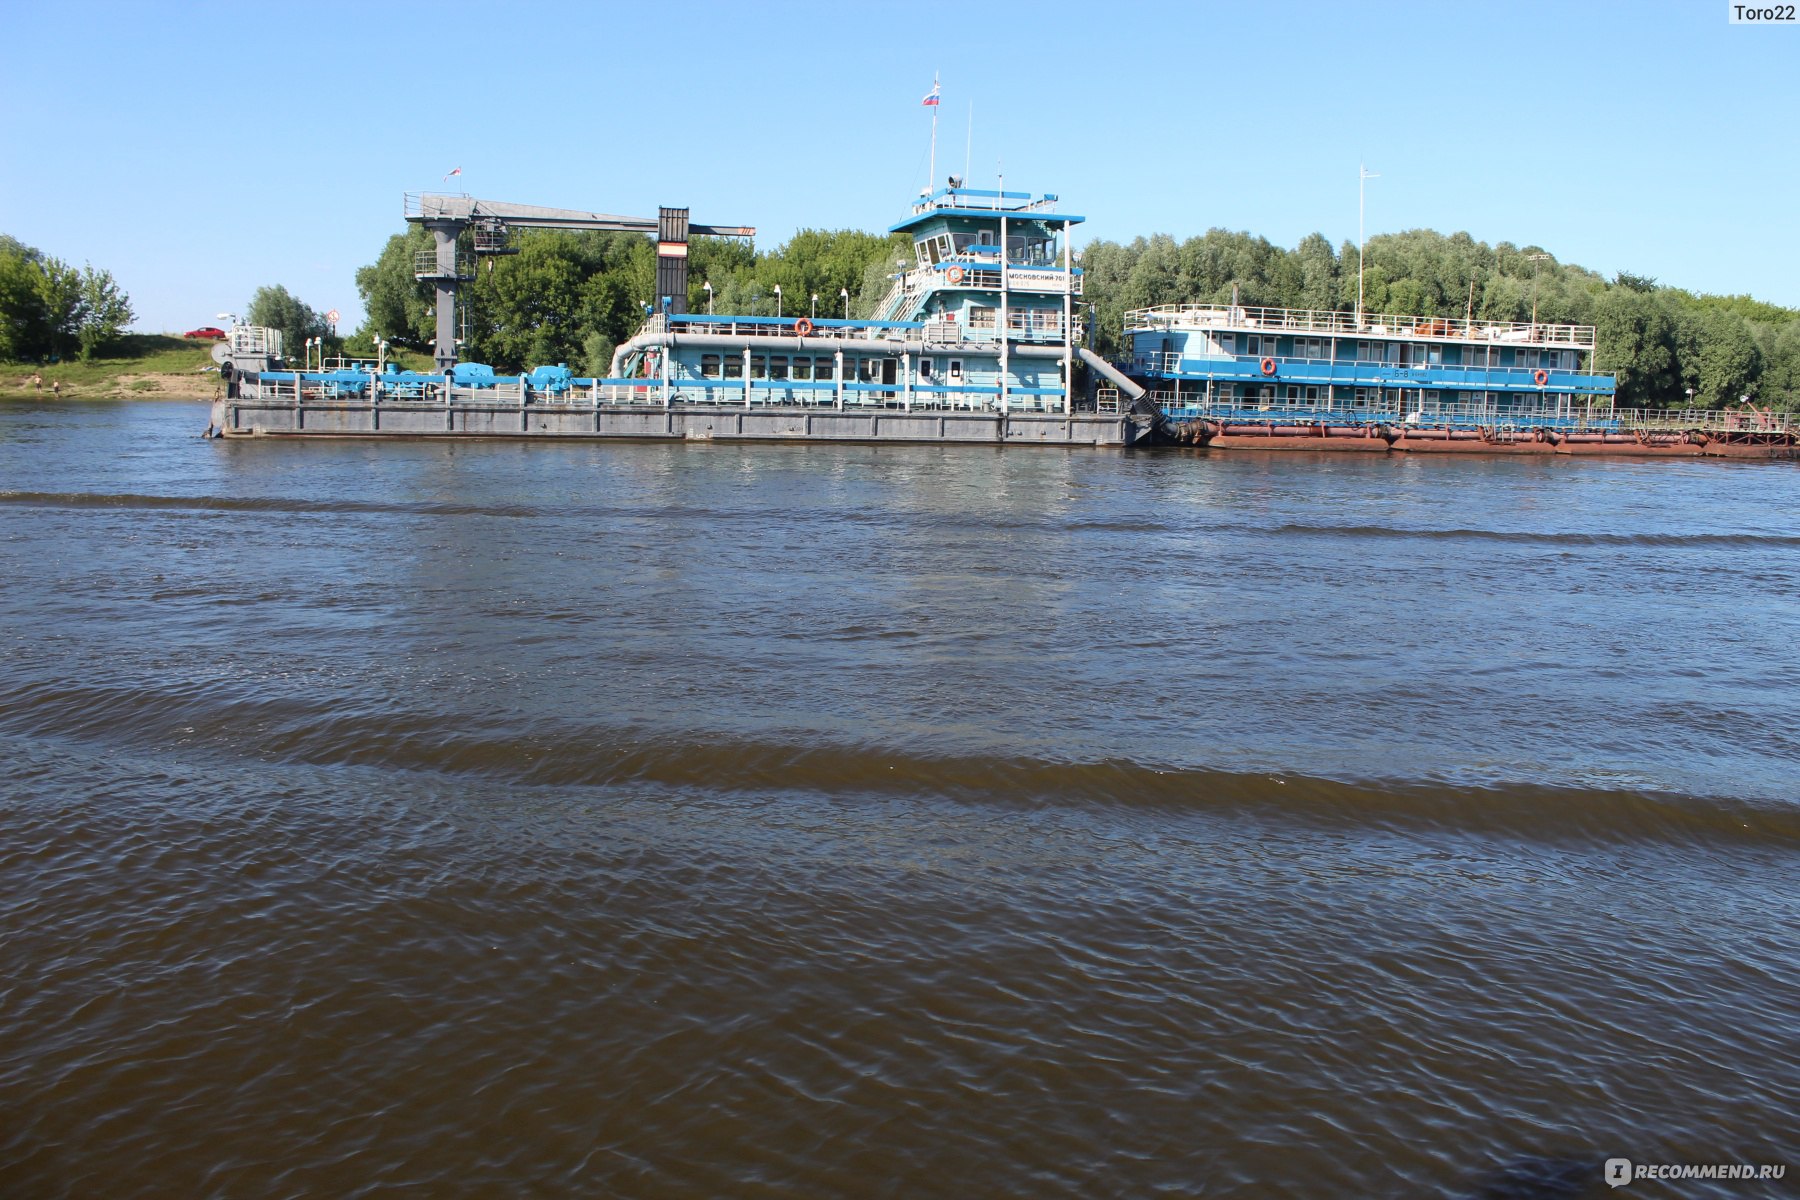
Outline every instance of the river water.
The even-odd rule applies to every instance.
[[[204,442],[201,404],[0,405],[0,1196],[1347,1196],[1601,1196],[1601,1161],[1786,1163],[1785,1182],[1636,1184],[1623,1195],[1791,1195],[1800,1171],[1800,469],[1791,464],[824,445]]]

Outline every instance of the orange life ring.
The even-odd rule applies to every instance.
[[[796,321],[795,330],[798,337],[807,337],[813,330],[813,324],[809,318],[800,318]]]
[[[1535,371],[1533,377],[1536,384],[1541,387],[1547,383],[1549,376],[1546,370],[1540,368]]]
[[[1277,367],[1275,359],[1271,357],[1264,357],[1261,362],[1260,367],[1263,375],[1267,376],[1271,376],[1275,374]]]
[[[953,266],[948,269],[946,274],[947,280],[952,284],[956,284],[962,282],[965,273],[961,267]]]

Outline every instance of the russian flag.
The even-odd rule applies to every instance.
[[[922,106],[936,106],[940,105],[939,86],[936,80],[931,90],[924,98],[922,102]]]

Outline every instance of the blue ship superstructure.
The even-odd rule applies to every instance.
[[[1595,369],[1595,329],[1591,326],[1367,314],[1214,304],[1184,304],[1131,310],[1123,327],[1129,358],[1118,366],[1150,389],[1152,398],[1171,422],[1201,420],[1335,426],[1373,424],[1452,429],[1558,429],[1603,427],[1612,418],[1616,379]]]
[[[1076,344],[1074,302],[1081,293],[1082,274],[1072,261],[1069,230],[1085,218],[1055,211],[1057,196],[948,186],[920,197],[907,217],[889,228],[912,236],[914,261],[900,264],[888,293],[869,319],[774,315],[719,315],[662,311],[616,352],[608,378],[574,381],[575,388],[594,387],[604,403],[644,402],[760,406],[811,406],[1067,413],[1074,408],[1070,383],[1075,356],[1087,356]]]

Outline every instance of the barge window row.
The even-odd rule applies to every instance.
[[[1446,362],[1447,344],[1423,342],[1345,341],[1334,360],[1331,338],[1293,337],[1289,350],[1283,353],[1277,335],[1221,333],[1215,336],[1216,353],[1236,357],[1375,363],[1421,366],[1501,367],[1501,347],[1459,346],[1461,362]],[[1577,370],[1580,352],[1572,350],[1520,348],[1513,350],[1512,369],[1530,369]],[[1203,353],[1210,348],[1203,339],[1199,344]],[[1165,338],[1165,350],[1173,349]]]
[[[1195,401],[1210,400],[1233,403],[1254,404],[1264,409],[1274,406],[1308,408],[1321,404],[1333,407],[1388,410],[1417,402],[1430,411],[1444,405],[1501,410],[1540,410],[1545,404],[1560,405],[1583,403],[1588,399],[1572,393],[1545,393],[1540,401],[1539,394],[1406,388],[1390,389],[1363,387],[1333,389],[1323,385],[1283,385],[1235,383],[1218,385],[1213,389],[1181,394]]]
[[[836,379],[836,364],[832,356],[819,357],[753,354],[750,361],[750,378],[760,380],[783,380],[826,381]],[[897,364],[895,358],[878,356],[863,357],[846,355],[845,360],[846,378],[853,378],[861,382],[894,382]],[[710,379],[743,379],[743,356],[707,353],[700,356],[700,376]],[[920,379],[930,379],[941,369],[951,381],[962,381],[964,374],[964,364],[961,358],[937,359],[922,356],[916,361]]]
[[[753,354],[750,359],[752,379],[830,380],[836,377],[835,359],[831,356],[806,356]],[[744,373],[742,355],[725,355],[707,353],[700,356],[700,373],[702,377],[712,379],[741,379]],[[846,363],[855,361],[847,357]]]

